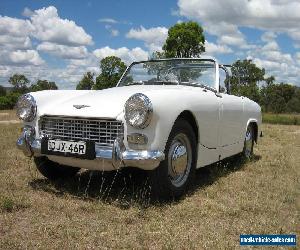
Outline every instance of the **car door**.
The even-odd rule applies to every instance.
[[[219,91],[220,93],[218,94],[219,98],[219,148],[221,159],[237,153],[240,151],[242,145],[244,136],[243,115],[243,98],[237,96],[231,95],[227,93],[227,89],[225,84],[225,80],[228,76],[228,75],[224,68],[220,67],[219,76],[220,74]]]

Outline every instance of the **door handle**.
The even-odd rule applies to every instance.
[[[215,93],[216,96],[220,98],[222,98],[222,95],[218,93]]]

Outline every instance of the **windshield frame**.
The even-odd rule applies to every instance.
[[[173,61],[172,60],[197,61],[203,61],[212,62],[214,63],[215,73],[215,86],[213,87],[211,87],[213,92],[218,93],[219,91],[219,64],[216,59],[212,58],[166,58],[162,59],[156,59],[146,60],[134,62],[130,64],[122,75],[117,84],[116,87],[124,87],[119,85],[123,79],[127,74],[128,72],[134,65],[139,64],[150,62]],[[180,86],[184,86],[185,85],[177,84]]]

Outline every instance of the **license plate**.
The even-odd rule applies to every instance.
[[[69,157],[73,157],[87,159],[94,159],[95,157],[95,146],[94,142],[90,141],[66,141],[57,139],[53,139],[43,138],[41,144],[41,153],[47,155],[57,155]]]
[[[48,140],[48,151],[51,151],[76,154],[83,155],[86,153],[86,142],[72,142],[68,141],[52,140]]]

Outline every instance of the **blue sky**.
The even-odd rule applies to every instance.
[[[84,73],[89,70],[99,74],[99,61],[106,56],[111,55],[119,56],[128,64],[135,60],[146,60],[152,52],[160,49],[167,35],[168,28],[178,22],[193,20],[201,24],[205,32],[206,42],[206,54],[214,56],[224,63],[229,64],[238,59],[251,59],[260,67],[264,67],[268,75],[274,75],[278,81],[288,82],[300,86],[299,76],[300,72],[300,1],[296,0],[217,0],[139,1],[43,1],[25,1],[5,0],[0,2],[0,84],[7,86],[7,79],[14,73],[23,73],[33,82],[39,79],[53,80],[63,89],[70,89],[74,88]]]

